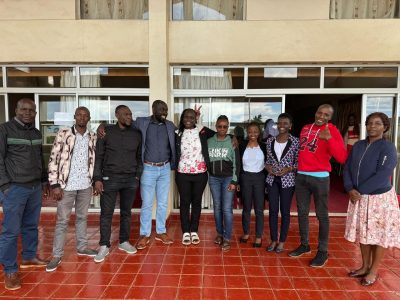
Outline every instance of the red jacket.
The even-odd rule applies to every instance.
[[[343,139],[338,129],[333,124],[329,123],[328,126],[332,137],[327,141],[318,138],[320,131],[325,129],[326,125],[318,126],[314,124],[308,124],[303,127],[300,134],[300,147],[298,161],[298,170],[306,172],[325,172],[323,171],[331,172],[331,167],[330,160],[332,156],[340,163],[343,164],[347,158],[347,152],[344,146]]]

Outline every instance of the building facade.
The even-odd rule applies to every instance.
[[[285,111],[294,116],[294,133],[298,132],[303,124],[312,120],[315,109],[320,103],[331,103],[336,111],[334,122],[340,128],[344,127],[349,113],[357,114],[363,137],[366,131],[363,125],[366,115],[376,110],[385,112],[393,120],[389,138],[397,145],[399,104],[400,35],[395,33],[400,29],[399,4],[396,0],[172,0],[4,0],[0,4],[0,26],[2,41],[0,47],[0,123],[9,120],[14,114],[16,102],[22,97],[31,97],[37,103],[38,111],[36,124],[42,131],[46,156],[50,151],[52,139],[59,127],[71,121],[71,114],[78,105],[88,106],[92,115],[91,125],[94,130],[101,121],[114,122],[114,107],[123,103],[131,107],[135,117],[149,115],[152,101],[163,98],[169,105],[169,118],[177,124],[182,109],[202,105],[203,123],[212,128],[218,115],[225,114],[231,119],[231,132],[237,127],[243,128],[248,121],[255,120],[261,124]],[[173,187],[170,192],[170,209],[178,208],[179,200]],[[211,208],[210,197],[206,189],[203,208]],[[393,174],[396,185],[400,176]],[[93,207],[99,205],[94,198]]]

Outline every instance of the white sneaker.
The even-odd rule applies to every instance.
[[[137,251],[138,250],[127,241],[124,242],[119,244],[118,249],[126,252],[129,254],[135,254]]]
[[[106,245],[102,245],[99,250],[97,255],[95,256],[94,261],[98,263],[103,262],[105,258],[109,253],[109,247],[106,246]]]

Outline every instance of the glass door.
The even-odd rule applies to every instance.
[[[6,115],[7,108],[6,106],[5,95],[1,94],[0,95],[0,124],[4,123],[7,120]]]

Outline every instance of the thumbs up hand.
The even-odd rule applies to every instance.
[[[326,126],[324,130],[320,131],[319,136],[319,138],[324,140],[328,140],[332,137],[329,129],[328,124],[326,124]]]

